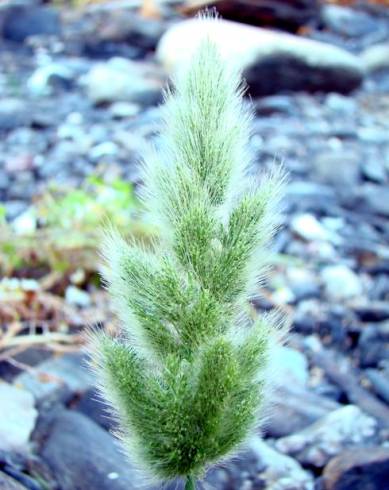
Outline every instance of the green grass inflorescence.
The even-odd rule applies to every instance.
[[[163,109],[165,122],[161,137],[161,150],[145,164],[145,183],[144,202],[153,221],[161,231],[161,240],[148,250],[134,243],[128,243],[114,230],[107,231],[102,249],[105,260],[103,274],[122,327],[122,334],[117,339],[101,333],[93,334],[92,361],[95,365],[102,392],[118,417],[123,443],[129,454],[149,475],[160,480],[187,477],[187,489],[195,488],[195,479],[202,477],[209,466],[234,453],[258,424],[268,382],[268,366],[271,346],[275,339],[275,320],[269,316],[252,321],[247,311],[247,300],[254,292],[269,257],[266,247],[273,234],[277,220],[277,207],[283,183],[282,173],[277,170],[256,183],[246,175],[251,159],[248,149],[251,115],[242,96],[243,91],[239,73],[224,63],[213,42],[204,40],[189,65],[175,81],[174,88],[167,92]]]

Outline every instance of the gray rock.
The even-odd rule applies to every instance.
[[[378,154],[374,154],[365,159],[362,164],[361,170],[366,179],[376,183],[383,184],[387,179],[387,174],[383,162]]]
[[[319,281],[314,273],[306,268],[299,267],[288,267],[286,273],[287,271],[287,280],[290,287],[297,301],[301,301],[310,297],[319,297],[320,295]]]
[[[96,104],[107,102],[127,101],[147,105],[151,105],[157,103],[161,98],[161,94],[162,80],[155,67],[144,63],[134,62],[127,59],[116,57],[106,62],[96,64],[83,79],[83,84],[85,84],[88,97]]]
[[[303,464],[310,465],[317,467],[323,467],[334,456],[351,447],[362,447],[374,443],[377,435],[377,421],[363,412],[356,406],[352,405],[348,405],[336,410],[302,431],[287,437],[279,439],[276,443],[276,448],[282,452],[291,455]]]
[[[363,367],[376,366],[383,361],[389,358],[389,321],[385,321],[365,326],[360,336],[358,344],[360,352],[360,362]],[[368,321],[374,320],[371,316]]]
[[[110,415],[108,406],[99,393],[96,388],[91,388],[82,395],[78,403],[75,404],[74,408],[91,419],[106,430],[113,430],[117,428],[117,421]]]
[[[356,305],[355,305],[354,309],[358,316],[362,321],[366,321],[379,322],[389,319],[389,306],[387,301],[370,301],[372,302]]]
[[[274,96],[263,97],[256,100],[254,104],[256,114],[260,116],[268,116],[272,114],[285,114],[292,115],[296,112],[296,108],[293,101],[290,96],[286,95],[272,95]]]
[[[28,444],[31,432],[34,428],[37,415],[37,411],[34,407],[34,399],[29,392],[4,382],[0,382],[1,417],[0,418],[0,450],[9,451],[26,451],[28,448]]]
[[[1,190],[5,190],[8,188],[10,181],[8,176],[7,173],[0,169],[0,192]]]
[[[163,35],[159,43],[157,53],[158,57],[166,68],[172,72],[178,72],[184,65],[207,32],[217,45],[223,57],[241,69],[253,95],[269,95],[284,90],[332,91],[346,93],[358,87],[364,75],[363,67],[358,58],[335,46],[283,33],[270,31],[250,26],[222,20],[216,23],[188,20],[175,25]]]
[[[246,450],[230,461],[221,466],[214,468],[207,474],[205,484],[203,488],[211,488],[221,490],[227,490],[238,489],[247,490],[251,489],[266,490],[313,490],[314,485],[312,476],[308,472],[304,471],[298,463],[293,459],[278,452],[264,441],[257,436],[250,440],[246,446]]]
[[[0,130],[11,130],[17,128],[21,126],[30,124],[31,119],[30,115],[26,109],[26,105],[22,100],[15,98],[5,98],[1,100],[0,109]]]
[[[362,127],[358,129],[358,136],[360,140],[364,143],[381,144],[388,143],[389,139],[388,133],[386,129],[379,126],[370,125],[372,126]]]
[[[378,395],[389,404],[389,370],[381,372],[375,369],[369,369],[364,372],[373,386],[373,388]]]
[[[166,27],[162,19],[154,19],[124,8],[123,9],[113,6],[112,10],[107,9],[104,13],[104,22],[101,24],[101,16],[97,15],[92,19],[90,18],[91,25],[89,31],[93,30],[89,35],[88,43],[108,43],[115,44],[124,43],[139,48],[143,51],[154,50]]]
[[[356,101],[350,97],[335,93],[330,93],[325,100],[325,104],[327,108],[334,112],[338,114],[350,115],[354,115],[356,112],[358,107]]]
[[[389,188],[386,186],[381,186],[373,184],[365,184],[362,190],[362,194],[365,200],[368,207],[375,213],[386,216],[389,216]]]
[[[312,161],[312,165],[316,176],[321,182],[340,187],[355,185],[358,181],[360,172],[361,156],[359,152],[352,150],[340,149],[335,151],[331,150],[322,151],[313,156]]]
[[[359,37],[376,31],[379,27],[377,21],[371,16],[368,13],[339,5],[323,5],[321,11],[322,20],[326,27],[339,34],[350,37]]]
[[[287,190],[287,198],[297,201],[303,199],[312,199],[312,198],[325,200],[330,201],[335,199],[335,194],[334,189],[327,185],[319,184],[314,182],[298,181],[299,180],[289,183]]]
[[[273,391],[270,396],[269,409],[265,417],[264,430],[267,436],[278,438],[289,435],[302,430],[339,407],[337,403],[325,397],[318,395],[304,387],[294,383],[285,383],[283,386]]]
[[[15,378],[14,383],[16,386],[20,386],[32,393],[37,403],[41,402],[46,398],[59,398],[64,395],[65,397],[84,392],[93,385],[93,377],[87,368],[84,361],[85,359],[81,354],[70,354],[56,358],[52,358],[40,364],[33,373],[29,372],[23,372]]]
[[[127,459],[121,451],[116,440],[107,432],[92,421],[78,412],[64,410],[56,413],[47,428],[48,436],[40,451],[42,457],[52,471],[62,490],[128,490],[140,488],[140,483],[137,479]]]
[[[118,146],[115,142],[111,141],[106,141],[101,143],[100,143],[92,148],[89,152],[89,156],[93,161],[98,161],[102,158],[112,156],[114,157],[118,155],[119,150]]]
[[[133,117],[137,115],[139,113],[140,109],[139,105],[133,103],[127,102],[116,102],[110,107],[110,111],[111,111],[113,117],[120,119],[124,119]]]
[[[361,282],[358,276],[350,269],[346,265],[333,265],[325,267],[321,272],[321,276],[327,296],[333,299],[342,300],[351,298],[362,295],[363,290]]]
[[[324,490],[382,490],[387,487],[389,479],[389,448],[385,447],[371,447],[367,449],[356,449],[345,451],[330,461],[324,470],[323,477],[323,484]]]

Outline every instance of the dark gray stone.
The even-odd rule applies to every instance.
[[[387,301],[375,301],[365,305],[355,305],[354,310],[358,316],[362,321],[369,322],[380,322],[389,319],[389,306]]]
[[[337,187],[347,186],[348,191],[350,187],[358,183],[360,171],[360,167],[362,159],[358,148],[352,150],[328,151],[325,150],[318,153],[312,158],[312,163],[315,175],[321,182]]]
[[[58,11],[50,7],[34,6],[14,6],[9,8],[4,17],[2,34],[5,39],[17,42],[23,42],[29,37],[35,35],[59,35],[61,30],[61,24]]]
[[[7,189],[10,183],[9,178],[6,172],[4,172],[1,168],[0,171],[0,191],[3,190]]]
[[[107,406],[95,388],[92,388],[85,393],[81,398],[74,408],[78,411],[89,417],[102,427],[107,430],[113,429],[116,425],[113,419],[109,414]]]
[[[378,365],[381,361],[389,359],[389,322],[386,321],[381,323],[368,325],[364,328],[360,337],[358,346],[360,351],[360,362],[363,367],[369,367]]]
[[[217,5],[218,11],[223,18],[260,26],[271,26],[293,31],[303,25],[313,21],[319,17],[319,0],[270,0],[218,0]],[[205,2],[199,2],[201,7],[215,5],[214,1]],[[190,11],[194,9],[189,7]]]
[[[146,18],[146,17],[131,11],[119,8],[104,13],[104,19],[99,16],[95,16],[97,24],[93,25],[94,31],[89,33],[88,40],[89,43],[109,42],[114,43],[125,43],[131,46],[135,46],[144,50],[150,50],[155,48],[159,40],[166,28],[165,24],[159,19]]]
[[[371,211],[380,215],[389,216],[389,188],[386,186],[380,186],[373,184],[366,184],[362,190],[363,196],[365,200],[366,204]]]
[[[346,94],[357,88],[361,83],[363,77],[361,72],[355,69],[339,64],[339,66],[327,66],[311,68],[293,53],[284,53],[282,54],[273,53],[259,60],[251,67],[244,71],[244,75],[250,87],[250,93],[253,95],[269,95],[285,91],[290,91],[327,92],[332,91]]]
[[[77,412],[64,410],[56,413],[47,428],[48,436],[41,449],[40,454],[51,470],[62,490],[128,490],[140,488],[128,461],[119,448],[118,444],[112,436],[88,418]]]

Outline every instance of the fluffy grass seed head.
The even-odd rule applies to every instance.
[[[164,108],[164,122],[159,153],[145,163],[145,183],[144,202],[151,217],[162,231],[161,241],[147,250],[134,243],[127,243],[114,229],[108,231],[102,245],[105,260],[103,275],[122,326],[121,335],[115,339],[99,332],[93,335],[92,356],[102,393],[119,419],[120,436],[130,458],[152,478],[162,480],[187,477],[187,488],[193,488],[195,478],[201,478],[209,466],[234,453],[258,425],[267,389],[269,354],[275,339],[275,326],[271,316],[251,321],[247,311],[247,301],[257,283],[259,266],[266,264],[269,254],[266,248],[277,223],[277,207],[283,184],[282,174],[276,170],[254,186],[245,169],[251,163],[248,148],[251,115],[242,97],[243,90],[239,74],[224,63],[213,43],[206,39],[198,49],[188,67],[175,81],[174,88],[167,92]]]

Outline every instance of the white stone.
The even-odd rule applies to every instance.
[[[71,285],[66,288],[65,295],[65,299],[67,303],[78,306],[85,307],[91,305],[91,300],[89,294],[76,286]]]
[[[329,241],[330,235],[328,232],[316,218],[316,217],[310,214],[306,213],[295,216],[292,220],[290,226],[292,231],[300,237],[308,241],[312,241],[316,240],[323,241]]]
[[[12,223],[12,227],[15,232],[20,235],[27,235],[31,234],[35,232],[37,227],[37,220],[36,213],[32,207],[17,217]]]
[[[276,289],[276,291],[271,295],[272,299],[273,302],[278,305],[283,305],[294,302],[296,298],[293,292],[289,287],[284,285]]]
[[[248,80],[247,71],[253,71],[264,60],[271,58],[281,60],[285,57],[296,60],[297,65],[309,73],[316,73],[319,69],[321,74],[326,70],[347,73],[355,80],[361,79],[363,75],[363,65],[357,57],[346,51],[332,45],[288,34],[224,20],[216,22],[204,20],[200,22],[196,18],[175,24],[162,36],[157,49],[157,57],[169,72],[175,74],[190,61],[191,56],[204,38],[208,36],[217,46],[222,56],[233,65],[244,72],[245,76]],[[352,88],[347,81],[343,86],[345,90]],[[343,80],[331,80],[335,84],[343,83]],[[327,88],[331,89],[330,82],[326,78]]]
[[[281,386],[290,383],[297,383],[301,385],[306,385],[309,377],[308,364],[307,360],[301,352],[286,346],[278,346],[272,351],[271,370],[275,378],[275,382]]]
[[[38,414],[34,406],[34,398],[29,392],[4,382],[0,382],[0,450],[7,451],[20,451],[27,450],[28,443],[30,435],[35,426],[35,422]]]
[[[138,104],[136,104],[128,102],[117,102],[113,104],[112,105],[110,109],[113,116],[119,118],[129,118],[134,116],[138,114],[140,110],[140,108]]]
[[[384,43],[380,44],[374,45],[362,52],[361,57],[364,64],[368,72],[373,72],[377,70],[389,68],[389,43]]]
[[[87,96],[95,103],[123,101],[136,102],[144,102],[145,98],[150,98],[150,93],[159,93],[161,86],[161,81],[154,70],[144,64],[139,63],[118,57],[115,57],[106,62],[97,63],[88,74],[83,77],[82,82],[86,86]]]
[[[257,457],[260,468],[265,466],[264,472],[261,472],[261,476],[266,482],[266,490],[313,490],[314,486],[313,478],[310,474],[303,470],[299,463],[293,459],[279,452],[271,447],[258,437],[254,437],[250,442],[250,448]]]
[[[327,296],[334,299],[349,299],[361,295],[363,291],[361,282],[358,276],[350,269],[344,265],[332,265],[324,268],[321,272],[321,276]]]
[[[50,85],[50,79],[53,75],[66,80],[71,80],[75,73],[68,67],[62,65],[58,63],[51,63],[44,66],[38,67],[33,73],[27,81],[27,87],[31,94],[38,97],[50,95],[52,92],[52,88]]]

